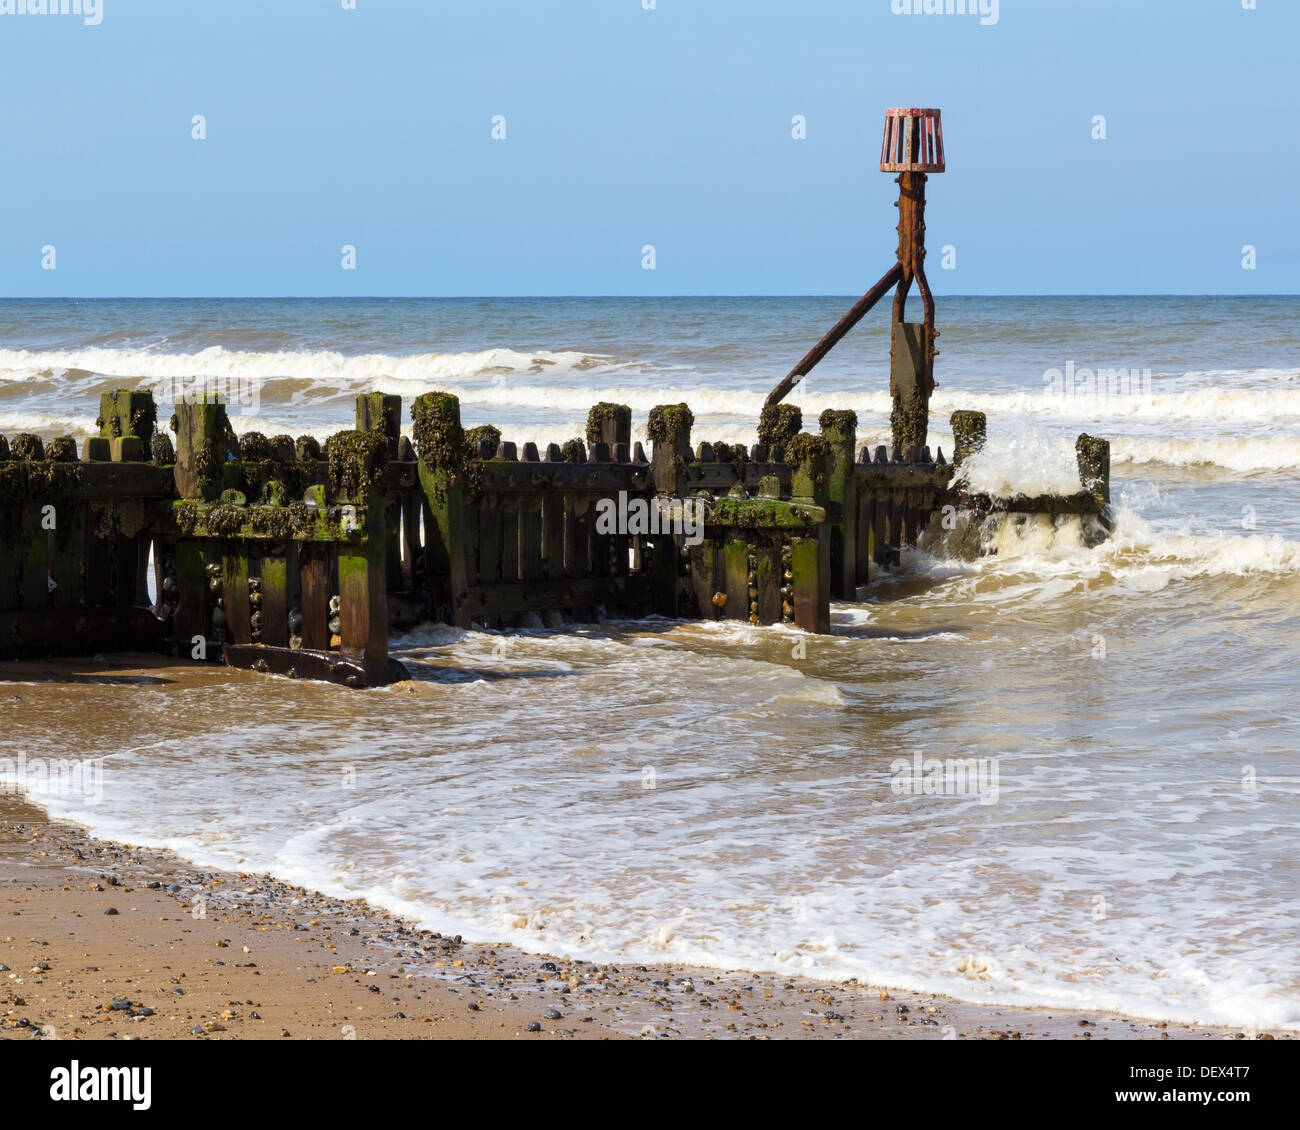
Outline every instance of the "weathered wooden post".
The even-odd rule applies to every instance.
[[[101,394],[98,424],[101,438],[109,440],[109,458],[115,462],[132,462],[150,459],[151,444],[156,424],[156,407],[151,392],[139,390],[117,390]]]
[[[376,392],[356,395],[355,406],[356,430],[381,434],[387,440],[387,458],[396,460],[401,424],[401,396]]]
[[[199,392],[181,397],[176,404],[176,461],[172,472],[177,495],[182,503],[212,501],[221,495],[226,432],[228,424],[225,408],[216,397]],[[178,589],[177,605],[173,620],[173,643],[179,655],[205,656],[207,641],[213,637],[208,578],[205,569],[205,541],[201,538],[177,536],[175,565]]]
[[[14,468],[27,473],[14,476],[22,488],[15,501],[20,517],[18,532],[17,572],[21,577],[22,608],[25,612],[48,607],[50,597],[48,583],[49,566],[48,553],[48,532],[44,527],[42,510],[49,500],[37,496],[30,488],[31,481],[39,475],[39,468]],[[13,462],[20,464],[32,464],[45,462],[44,442],[35,433],[22,433],[14,437],[12,449]]]
[[[182,397],[176,404],[176,462],[174,468],[174,479],[178,496],[187,500],[210,501],[221,495],[225,439],[228,423],[225,408],[216,397],[204,394]]]
[[[1097,502],[1099,510],[1103,512],[1110,502],[1110,445],[1108,440],[1082,433],[1076,440],[1076,456],[1081,480],[1084,490],[1091,494]]]
[[[757,432],[758,444],[767,449],[769,457],[775,461],[782,456],[785,445],[801,432],[803,424],[800,406],[781,403],[777,404],[768,403],[761,409]]]
[[[344,507],[342,522],[347,539],[338,544],[340,652],[363,667],[366,682],[372,685],[388,682],[388,635],[384,469],[389,451],[383,433],[355,431],[333,435],[328,450],[330,487],[335,500]],[[348,507],[356,507],[354,515],[349,515]]]
[[[831,584],[830,561],[830,540],[827,527],[823,527],[791,536],[791,563],[795,625],[806,631],[825,634],[830,632],[829,608]],[[797,502],[810,502],[821,507],[829,506],[828,471],[832,449],[823,437],[801,433],[789,441],[786,447],[786,459],[793,473],[792,498]]]
[[[19,580],[21,556],[19,544],[21,529],[20,521],[21,509],[12,505],[0,507],[0,613],[16,612],[19,608]],[[6,496],[12,498],[19,491],[24,480],[22,469],[12,465],[11,449],[7,438],[0,434],[0,487]]]
[[[651,465],[651,481],[657,496],[666,496],[682,506],[687,485],[686,466],[692,460],[691,431],[694,421],[692,412],[685,403],[673,405],[660,405],[651,409],[646,433],[652,444]],[[656,613],[673,618],[679,616],[679,551],[676,539],[670,534],[661,534],[651,539],[654,557],[652,584],[652,607]],[[712,584],[711,569],[707,584]],[[661,497],[651,504],[660,505]]]
[[[983,412],[968,410],[953,411],[950,422],[954,438],[952,466],[957,469],[965,459],[982,448],[986,441],[986,417]]]
[[[605,461],[628,462],[630,458],[632,412],[630,406],[609,402],[599,402],[590,409],[587,424],[587,441],[592,445],[593,461],[602,461],[600,457],[605,454]],[[626,576],[628,572],[629,553],[635,539],[619,534],[605,538],[593,533],[593,556],[600,568],[594,571],[598,575]]]
[[[589,444],[603,443],[608,444],[612,457],[617,447],[622,444],[630,446],[632,411],[629,406],[608,402],[600,402],[590,409],[587,425],[587,440]]]
[[[468,480],[473,465],[461,423],[458,397],[448,393],[430,392],[416,398],[412,405],[412,433],[418,454],[420,483],[424,494],[425,570],[433,615],[463,628],[469,628],[467,557],[468,538],[466,501],[471,485]]]
[[[827,497],[836,510],[829,517],[830,590],[832,598],[851,599],[856,595],[857,573],[857,534],[858,506],[855,463],[856,430],[857,418],[853,411],[826,410],[819,418],[822,439],[826,441],[830,451],[827,475]]]
[[[384,436],[386,446],[386,458],[393,461],[397,458],[400,439],[401,413],[401,396],[374,392],[358,394],[355,400],[356,430]],[[395,591],[402,588],[401,520],[401,503],[395,499],[388,503],[385,516],[386,538],[386,556],[389,587]]]

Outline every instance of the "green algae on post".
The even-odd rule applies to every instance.
[[[802,430],[803,424],[801,408],[795,405],[781,403],[772,405],[766,405],[761,409],[757,432],[759,443],[769,448],[782,447]]]
[[[599,402],[589,410],[586,429],[586,438],[589,443],[604,442],[620,442],[607,439],[605,434],[607,423],[618,427],[623,426],[630,430],[631,417],[632,411],[630,406],[609,402]]]
[[[690,430],[694,424],[694,417],[690,408],[684,402],[673,405],[662,405],[652,408],[648,416],[647,436],[652,443],[662,443],[671,435]]]

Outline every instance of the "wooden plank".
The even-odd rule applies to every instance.
[[[177,539],[175,554],[175,566],[178,589],[178,599],[173,621],[173,643],[179,656],[192,657],[195,636],[204,641],[212,638],[208,593],[208,581],[205,571],[205,545],[200,539]]]
[[[715,540],[706,537],[700,544],[689,547],[688,554],[691,568],[690,587],[695,596],[699,619],[711,620],[719,618],[721,611],[713,602],[713,597],[719,590],[719,584],[723,575],[719,560],[719,547]]]
[[[782,623],[782,598],[780,590],[782,584],[781,547],[777,543],[754,545],[755,569],[759,623],[766,625]]]
[[[890,506],[888,494],[875,491],[873,495],[872,528],[872,560],[879,568],[888,565],[890,561],[888,528],[889,524]]]
[[[50,540],[52,548],[51,577],[55,586],[51,594],[54,607],[76,606],[82,603],[82,573],[85,545],[86,504],[78,501],[58,504],[55,514],[56,527]]]
[[[393,590],[400,590],[404,584],[402,537],[401,523],[402,515],[402,506],[399,500],[394,499],[384,506],[385,538],[386,542],[385,553],[387,584]]]
[[[19,534],[21,526],[18,512],[8,509],[0,515],[0,612],[13,611],[19,609],[19,579],[22,558]]]
[[[502,514],[496,497],[485,495],[478,500],[477,518],[478,540],[478,554],[475,584],[493,584],[501,581],[502,536]]]
[[[390,658],[382,668],[377,669],[335,652],[269,647],[260,645],[227,645],[222,650],[223,662],[232,667],[284,675],[293,678],[306,678],[356,688],[384,685],[409,678],[409,674],[401,664]]]
[[[299,570],[301,590],[302,627],[300,632],[303,648],[324,651],[328,650],[330,640],[329,623],[329,574],[328,547],[305,542],[299,549]]]
[[[84,530],[85,590],[87,604],[91,606],[111,604],[111,552],[112,548],[110,518],[103,510],[91,505],[88,509],[87,522]]]
[[[222,604],[225,613],[226,629],[226,638],[229,642],[240,644],[251,642],[251,611],[248,596],[249,561],[247,553],[240,545],[227,543],[224,549],[222,576],[223,583]]]
[[[832,510],[829,532],[831,568],[831,592],[833,597],[852,599],[856,591],[857,521],[858,517],[856,464],[855,457],[856,433],[852,414],[830,412],[823,415],[822,437],[830,444],[831,454],[827,471],[827,491]]]
[[[565,556],[567,513],[563,494],[548,488],[541,498],[543,572],[549,579],[558,579],[566,576],[566,560]]]
[[[652,608],[656,614],[675,619],[680,615],[680,554],[675,539],[670,536],[657,536],[650,539],[653,561],[651,576]]]
[[[387,530],[371,527],[360,544],[352,542],[340,544],[338,551],[341,654],[360,663],[375,677],[381,677],[388,664],[387,644],[388,631],[386,573],[386,554]],[[382,508],[377,507],[374,512],[382,514]]]
[[[871,494],[864,492],[858,495],[856,531],[857,546],[855,556],[855,585],[865,585],[869,579],[869,565],[871,558],[871,549],[872,527],[874,515],[874,499]]]
[[[727,537],[723,547],[724,569],[724,590],[726,594],[724,613],[727,619],[748,621],[750,615],[749,580],[749,543],[741,537]]]
[[[650,483],[650,468],[645,465],[606,463],[557,463],[494,459],[482,463],[482,488],[484,492],[531,492],[557,490],[581,494],[608,495],[623,490],[633,493],[647,490]]]
[[[289,643],[288,612],[289,606],[288,583],[288,561],[282,547],[270,547],[281,551],[263,556],[261,560],[261,642],[267,646],[287,648]]]
[[[592,551],[591,506],[588,498],[581,495],[566,494],[566,524],[565,531],[567,576],[571,579],[584,579],[592,576]],[[589,605],[574,606],[573,615],[580,621],[590,620],[591,614]]]
[[[467,603],[473,617],[553,609],[572,609],[576,612],[599,604],[615,603],[628,608],[645,606],[649,599],[649,581],[643,577],[630,576],[623,578],[605,578],[565,579],[470,587]]]
[[[590,541],[586,519],[587,505],[586,500],[574,495],[565,495],[565,553],[566,575],[572,578],[585,578],[590,576]]]
[[[20,552],[20,570],[22,578],[22,608],[29,610],[45,609],[50,605],[49,574],[49,536],[42,524],[42,504],[29,499],[22,505],[20,531],[18,537]]]
[[[828,634],[830,630],[829,608],[830,604],[830,570],[829,537],[795,537],[791,539],[791,570],[794,575],[793,586],[793,600],[796,626],[808,632]]]
[[[525,496],[518,501],[518,517],[519,577],[524,580],[535,581],[543,578],[543,514],[542,501],[539,496]]]
[[[0,657],[7,658],[84,655],[101,651],[163,651],[166,643],[165,625],[146,608],[91,607],[69,607],[0,612]]]
[[[515,496],[503,496],[501,500],[501,526],[501,580],[507,583],[518,579],[520,575],[520,499]]]
[[[436,618],[463,627],[469,627],[469,612],[464,602],[468,586],[471,563],[468,540],[470,524],[460,477],[441,467],[432,467],[421,460],[419,469],[424,509],[424,538],[425,584],[430,595],[432,613]]]

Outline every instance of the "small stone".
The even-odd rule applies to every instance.
[[[563,1014],[557,1009],[552,1008],[545,1011],[544,1018],[550,1020],[558,1020],[563,1018]]]
[[[542,1030],[540,1022],[534,1021],[528,1023],[526,1031],[531,1032],[539,1032]]]
[[[119,914],[119,911],[113,907],[109,907],[104,910],[104,915],[114,916]]]

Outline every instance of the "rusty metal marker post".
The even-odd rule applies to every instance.
[[[929,400],[932,390],[935,349],[934,301],[924,272],[925,190],[928,173],[946,171],[940,110],[932,108],[891,108],[886,111],[880,166],[882,172],[898,172],[899,208],[897,261],[768,395],[766,406],[776,406],[894,286],[890,389],[893,402],[891,425],[894,445],[902,449],[925,447],[927,436]],[[922,299],[923,319],[919,324],[905,322],[906,297],[914,281]]]

